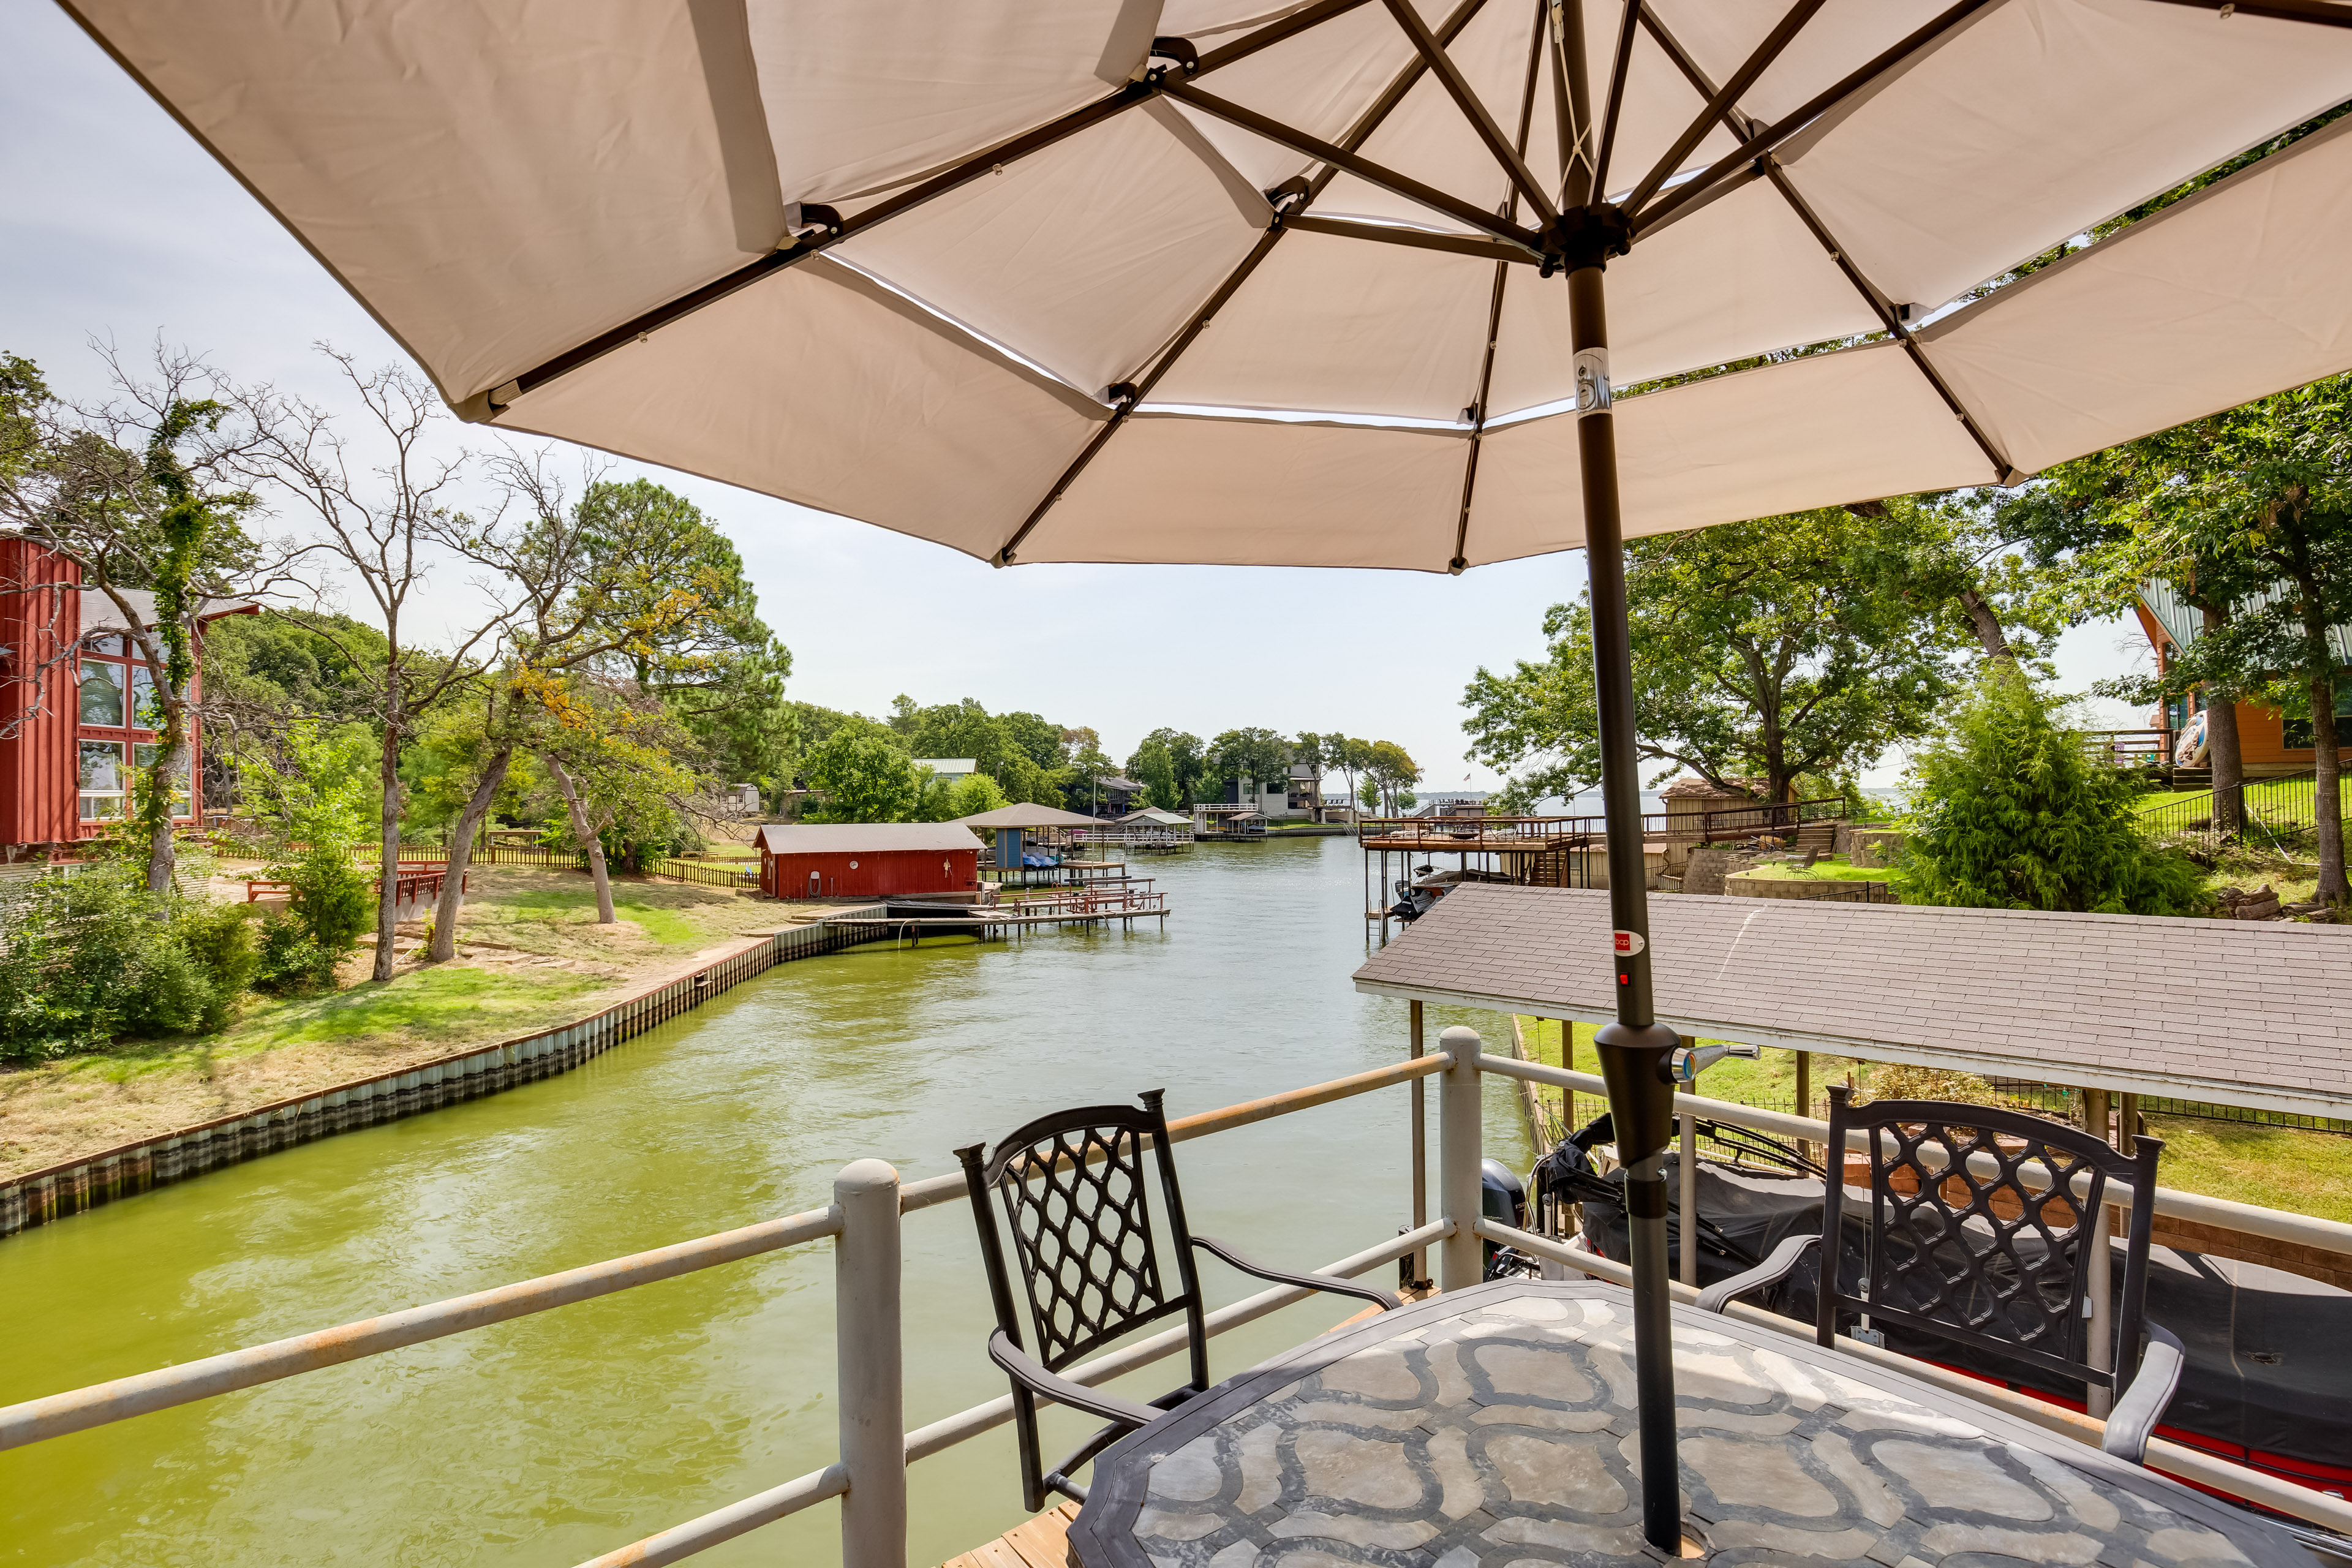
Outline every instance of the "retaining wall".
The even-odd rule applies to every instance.
[[[228,1117],[176,1130],[0,1182],[0,1237],[280,1149],[511,1089],[571,1068],[650,1030],[778,963],[890,937],[887,929],[831,924],[844,916],[881,914],[878,909],[850,910],[770,936],[681,977],[658,984],[573,1024],[318,1090]]]

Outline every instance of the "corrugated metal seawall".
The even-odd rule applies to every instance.
[[[877,909],[845,910],[811,924],[779,932],[680,978],[659,984],[574,1024],[319,1090],[229,1117],[174,1131],[0,1182],[0,1237],[258,1155],[493,1093],[568,1070],[684,1013],[780,963],[892,936],[887,927],[833,924],[839,918],[884,914]]]

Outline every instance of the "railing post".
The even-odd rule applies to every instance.
[[[1410,1089],[1410,1140],[1412,1224],[1416,1229],[1427,1224],[1427,1179],[1425,1079],[1414,1079]],[[1425,1056],[1423,1002],[1409,1001],[1410,1054],[1414,1060]],[[1409,1283],[1419,1287],[1429,1279],[1426,1249],[1415,1252],[1407,1258]]]
[[[1480,1036],[1468,1026],[1455,1026],[1444,1030],[1439,1044],[1453,1062],[1440,1076],[1440,1193],[1443,1215],[1457,1227],[1441,1245],[1440,1289],[1454,1292],[1478,1284],[1483,1278],[1482,1245],[1471,1227],[1481,1214],[1482,1116],[1479,1058],[1483,1047]]]
[[[835,1247],[837,1393],[840,1459],[851,1478],[841,1509],[843,1568],[906,1568],[908,1516],[904,1438],[899,1180],[894,1168],[880,1160],[863,1159],[844,1167],[834,1183],[835,1204],[844,1225]]]
[[[2103,1203],[2090,1215],[2078,1215],[2077,1228],[2089,1250],[2085,1281],[2090,1308],[2086,1360],[2091,1366],[2105,1370],[2114,1366],[2111,1266],[2108,1206]],[[2110,1092],[2105,1089],[2084,1089],[2085,1127],[2104,1142],[2109,1141]],[[2112,1391],[2093,1384],[2085,1391],[2088,1413],[2102,1419],[2110,1412]]]

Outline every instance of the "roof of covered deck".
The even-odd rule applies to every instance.
[[[2322,925],[1661,895],[1650,900],[1656,1014],[1684,1034],[2020,1079],[2331,1117],[2352,1115],[2352,929]],[[1600,890],[1467,885],[1457,889],[1355,973],[1357,989],[1376,994],[1601,1023],[1615,1016],[1608,893]]]

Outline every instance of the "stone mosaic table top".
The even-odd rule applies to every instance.
[[[1074,1562],[1093,1568],[1513,1568],[1657,1560],[1641,1534],[1630,1294],[1605,1283],[1508,1280],[1441,1297],[1336,1332],[1219,1386],[1116,1445],[1097,1461],[1091,1496],[1069,1531]],[[1927,1384],[1765,1329],[1676,1306],[1673,1321],[1685,1516],[1718,1564],[1847,1563],[1882,1568],[2007,1568],[2011,1564],[2125,1568],[2312,1568],[2293,1537],[2173,1482]]]

